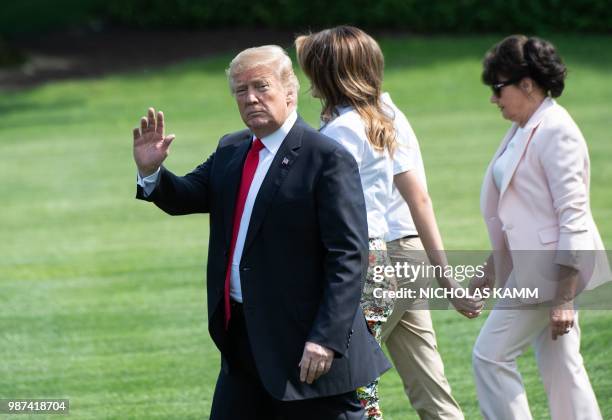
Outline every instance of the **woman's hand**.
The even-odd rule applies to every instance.
[[[563,335],[569,333],[574,324],[575,314],[573,306],[573,300],[577,294],[577,289],[579,280],[578,275],[578,270],[561,264],[559,272],[559,284],[556,293],[555,304],[550,311],[550,322],[552,339],[554,340]]]
[[[551,308],[550,313],[551,338],[554,340],[563,335],[568,333],[574,325],[575,316],[575,312],[571,303],[570,302]]]
[[[485,302],[481,299],[476,299],[467,297],[461,298],[456,296],[455,298],[456,292],[452,294],[453,297],[449,299],[454,308],[460,313],[467,318],[472,319],[478,317],[481,313]],[[462,287],[453,279],[447,287],[446,285],[446,289],[457,289]]]

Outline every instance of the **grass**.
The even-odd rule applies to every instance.
[[[63,82],[0,96],[0,344],[0,398],[70,398],[73,418],[170,418],[193,419],[207,417],[219,365],[219,356],[206,331],[205,271],[207,244],[207,216],[171,218],[150,205],[134,200],[135,171],[131,155],[131,130],[150,104],[165,110],[169,130],[178,136],[166,165],[179,174],[190,170],[212,152],[220,135],[243,127],[222,73],[232,54],[207,60],[193,61],[165,69],[87,80]],[[478,207],[480,183],[486,166],[508,125],[488,102],[489,92],[479,81],[481,56],[497,38],[384,38],[381,43],[387,58],[385,87],[410,120],[421,142],[430,190],[448,249],[487,249],[488,243]],[[589,143],[592,163],[592,209],[607,247],[612,246],[612,196],[608,191],[612,174],[612,144],[609,137],[610,96],[609,69],[612,62],[611,38],[552,36],[571,70],[566,92],[560,101],[576,119]],[[452,388],[468,419],[479,417],[470,364],[470,350],[484,319],[468,321],[453,312],[435,311],[433,315],[440,349]],[[605,419],[612,418],[611,340],[609,311],[584,311],[581,315],[583,355]],[[415,419],[396,373],[383,376],[381,391],[387,419]],[[531,351],[519,361],[535,419],[548,417],[546,401]],[[306,94],[308,84],[302,76],[301,115],[315,125],[320,104]]]

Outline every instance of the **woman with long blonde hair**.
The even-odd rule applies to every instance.
[[[381,338],[390,338],[389,351],[404,383],[405,389],[420,415],[427,417],[431,412],[448,414],[454,418],[462,418],[461,411],[451,395],[434,339],[431,346],[420,345],[424,341],[431,342],[428,336],[435,337],[431,322],[419,324],[427,337],[401,332],[399,327],[408,311],[403,302],[395,312],[393,300],[375,299],[373,292],[375,288],[392,289],[397,287],[395,278],[382,276],[376,267],[409,261],[415,254],[406,255],[408,251],[423,251],[423,246],[432,265],[447,266],[442,242],[426,187],[425,174],[416,138],[405,116],[382,90],[384,59],[381,49],[375,40],[360,29],[348,26],[340,26],[312,34],[298,37],[295,42],[299,64],[311,82],[312,94],[322,101],[321,132],[345,146],[353,155],[358,163],[366,204],[370,250],[370,262],[362,299],[362,305],[367,322],[376,340],[381,344]],[[357,391],[369,419],[382,419],[376,381]],[[465,299],[451,299],[455,309],[471,319],[479,314],[483,303]],[[419,365],[410,364],[405,353],[408,348],[428,363]],[[449,290],[460,286],[452,278],[438,278],[439,285]],[[394,254],[387,254],[387,244],[384,239],[389,241]],[[414,398],[418,394],[432,395],[430,399]],[[430,318],[422,316],[410,317],[425,321]],[[416,373],[417,378],[430,378],[429,382],[414,379]]]
[[[321,113],[322,133],[338,142],[351,152],[358,164],[366,204],[369,240],[369,267],[361,303],[370,330],[380,344],[380,330],[392,311],[393,299],[374,298],[374,289],[395,290],[395,278],[376,273],[376,267],[389,265],[384,238],[388,230],[385,215],[391,194],[393,178],[393,162],[391,157],[396,147],[394,124],[381,98],[382,75],[384,64],[383,55],[376,41],[359,29],[346,26],[341,26],[309,35],[301,36],[296,39],[298,62],[311,82],[313,95],[321,99],[323,108]],[[379,407],[376,381],[357,390],[358,394],[365,408],[368,419],[379,419],[383,417]]]

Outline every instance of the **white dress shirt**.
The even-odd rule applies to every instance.
[[[418,141],[416,136],[410,124],[404,114],[395,105],[392,101],[388,93],[384,93],[381,98],[385,104],[390,107],[393,112],[393,117],[396,134],[397,146],[393,156],[393,176],[405,172],[413,170],[421,182],[424,189],[427,190],[426,175]],[[418,235],[417,231],[408,206],[406,202],[394,185],[392,186],[391,200],[386,213],[386,219],[389,230],[384,239],[388,242],[411,235]]]
[[[368,233],[369,238],[384,238],[388,230],[385,214],[390,200],[393,177],[393,163],[386,148],[383,152],[375,150],[368,140],[363,120],[352,106],[337,108],[338,116],[322,126],[320,132],[341,144],[352,154],[358,164],[367,213]]]
[[[250,220],[253,208],[257,195],[267,173],[278,150],[289,132],[297,120],[297,112],[293,110],[281,127],[271,134],[260,139],[265,147],[259,153],[259,162],[246,199],[235,246],[231,267],[230,286],[230,296],[234,301],[242,302],[242,298],[239,267]],[[144,190],[145,196],[150,194],[153,190],[155,186],[159,172],[159,168],[156,173],[142,179],[138,174],[138,183]],[[252,141],[256,140],[254,135]]]

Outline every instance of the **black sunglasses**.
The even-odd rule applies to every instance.
[[[513,85],[521,81],[524,77],[520,77],[520,78],[511,79],[506,81],[495,83],[491,85],[491,88],[495,96],[500,97],[502,88],[511,85]]]

